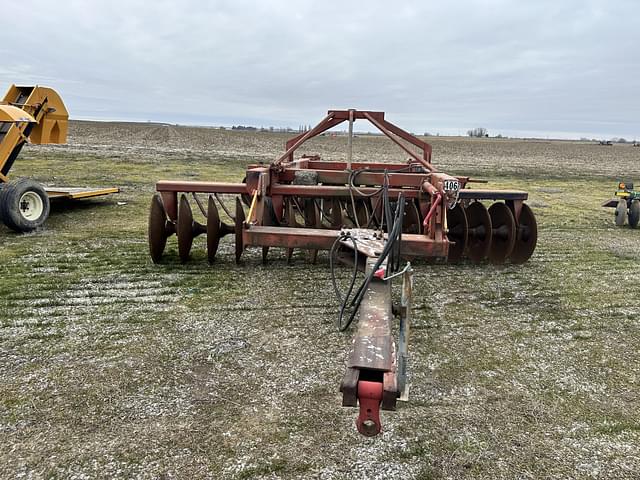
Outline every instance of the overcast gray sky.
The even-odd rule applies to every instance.
[[[26,0],[2,2],[0,79],[4,89],[11,83],[49,85],[60,92],[74,118],[140,120],[209,125],[241,124],[288,126],[315,123],[331,108],[386,110],[389,119],[416,133],[464,134],[468,128],[484,126],[493,134],[569,137],[613,137],[640,138],[640,56],[640,2],[572,0],[356,1],[247,1]]]

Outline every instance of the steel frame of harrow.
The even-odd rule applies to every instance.
[[[343,206],[353,205],[353,215],[357,217],[355,202],[372,198],[384,185],[389,198],[397,199],[401,194],[418,212],[417,232],[401,234],[402,256],[447,258],[453,242],[449,239],[448,210],[455,206],[473,206],[475,201],[490,200],[505,201],[498,210],[508,217],[512,230],[500,233],[490,222],[473,228],[488,228],[484,236],[506,235],[513,246],[513,237],[524,228],[533,228],[533,249],[537,235],[535,218],[524,202],[528,196],[526,192],[464,188],[472,181],[469,177],[453,176],[438,172],[431,162],[432,146],[385,120],[383,112],[344,110],[330,110],[325,118],[312,129],[289,140],[284,154],[271,164],[254,164],[247,167],[245,180],[241,183],[190,181],[158,181],[155,188],[163,201],[154,200],[150,217],[150,244],[155,262],[161,254],[167,237],[177,232],[180,251],[180,235],[187,237],[186,258],[181,251],[181,260],[187,258],[192,238],[201,233],[216,234],[209,260],[213,259],[219,240],[223,235],[235,233],[237,263],[246,247],[262,247],[264,260],[269,247],[284,247],[291,254],[292,249],[329,250],[345,231],[342,222]],[[377,279],[369,285],[369,293],[360,308],[357,333],[341,388],[344,406],[360,406],[360,415],[357,420],[358,430],[365,435],[375,435],[380,431],[379,408],[395,410],[397,398],[407,392],[405,372],[408,339],[411,281],[405,278],[403,284],[403,306],[401,310],[401,340],[398,354],[391,331],[392,314],[390,279]],[[367,119],[410,156],[406,162],[387,163],[375,162],[352,162],[350,153],[347,161],[321,161],[318,156],[304,156],[294,161],[294,153],[305,141],[345,121],[352,123],[356,119]],[[366,241],[358,244],[360,259],[367,259],[358,266],[363,271],[369,269],[385,242],[386,234],[380,230],[372,237],[373,230],[352,229],[352,234]],[[194,221],[185,194],[209,194],[208,213],[196,198],[203,214],[216,223],[211,229]],[[338,218],[330,218],[330,226],[318,220],[318,215],[326,215],[317,201],[337,203]],[[242,197],[249,210],[236,198],[235,215],[230,213],[219,197],[222,193]],[[214,197],[235,221],[233,226],[220,223]],[[300,227],[292,211],[294,202],[306,222]],[[420,155],[407,148],[403,140],[422,150]],[[180,222],[181,208],[186,208],[187,224]],[[308,219],[300,205],[312,205]],[[343,244],[342,253],[349,255],[350,243]],[[519,226],[522,213],[529,225]],[[152,247],[152,228],[158,245]],[[467,226],[465,218],[464,234],[466,243]],[[482,206],[484,216],[489,217],[486,208]],[[372,217],[376,208],[370,205]],[[528,259],[532,249],[523,258]],[[358,172],[354,182],[353,172]]]

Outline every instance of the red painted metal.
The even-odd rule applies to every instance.
[[[273,184],[270,190],[272,195],[279,195],[312,198],[325,198],[336,197],[347,198],[352,195],[357,198],[363,198],[371,195],[379,191],[379,187],[366,187],[358,188],[359,191],[351,189],[347,186],[343,186],[325,185],[321,186],[313,185],[295,185]],[[390,188],[389,193],[392,197],[396,198],[400,193],[404,194],[405,198],[417,198],[421,192],[415,189],[408,189]]]
[[[432,203],[432,205],[429,211],[425,217],[423,222],[423,226],[424,228],[428,228],[430,224],[430,222],[436,210],[436,209],[440,204],[442,199],[442,195],[438,192],[435,196],[435,200]]]
[[[156,184],[156,190],[159,192],[183,192],[206,193],[233,194],[241,194],[248,193],[247,185],[243,183],[209,182],[195,181],[158,181]]]
[[[289,140],[286,145],[286,152],[273,163],[279,165],[286,160],[293,161],[293,154],[305,141],[324,132],[329,129],[345,121],[349,121],[350,115],[354,120],[365,119],[371,123],[419,163],[423,165],[428,171],[435,171],[435,167],[431,163],[432,148],[430,144],[419,139],[409,133],[385,120],[383,112],[348,110],[329,110],[327,116],[312,129],[297,136]],[[413,152],[407,149],[396,137],[398,137],[412,144],[422,150],[422,157],[418,156]]]
[[[246,227],[243,231],[243,243],[248,246],[267,246],[289,248],[299,248],[325,250],[329,250],[339,235],[340,231],[328,229],[275,227],[255,225]],[[401,240],[401,249],[404,254],[410,257],[446,257],[448,252],[448,242],[437,242],[421,234],[403,234]]]
[[[357,394],[360,407],[359,415],[356,421],[357,428],[360,433],[366,436],[374,436],[381,432],[380,411],[380,405],[382,401],[383,393],[383,384],[379,382],[366,381],[360,380],[357,387],[358,394]]]

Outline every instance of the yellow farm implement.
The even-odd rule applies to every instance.
[[[68,125],[68,112],[61,98],[53,89],[39,86],[20,86],[12,85],[0,103],[0,219],[10,228],[19,232],[28,232],[36,229],[44,223],[48,216],[50,208],[50,199],[68,198],[72,200],[99,196],[118,192],[119,188],[105,188],[97,189],[85,188],[45,187],[27,177],[9,181],[8,175],[24,145],[28,142],[35,144],[62,144],[66,142]]]

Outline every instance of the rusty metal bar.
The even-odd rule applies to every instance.
[[[413,271],[409,263],[402,274],[403,279],[401,300],[400,305],[400,322],[398,338],[398,350],[397,373],[399,399],[403,401],[408,401],[409,385],[407,380],[408,364],[409,355],[408,350],[410,328],[413,282]]]
[[[350,108],[349,113],[349,123],[348,134],[347,169],[351,170],[352,157],[353,153],[353,132],[354,114],[354,110]]]
[[[213,182],[193,181],[158,181],[156,184],[156,190],[159,192],[185,192],[208,193],[231,194],[242,194],[251,193],[247,191],[246,184],[242,183]]]
[[[399,163],[369,162],[352,162],[352,170],[367,168],[370,169],[386,169],[392,172],[395,170],[406,169],[408,166],[416,169],[415,173],[425,173],[416,170],[423,168],[422,163],[414,162]],[[346,169],[346,162],[339,161],[309,160],[306,168],[312,169],[329,170],[337,170],[341,171]]]
[[[392,187],[417,188],[421,188],[422,183],[428,179],[430,174],[422,173],[395,173],[391,170],[388,174],[389,185]],[[325,185],[330,184],[341,185],[345,185],[349,180],[350,173],[344,170],[322,169],[312,169],[317,176],[317,182]],[[374,172],[362,171],[355,178],[355,185],[367,185],[380,186],[384,184],[386,174]],[[309,169],[292,169],[288,168],[278,174],[278,182],[283,183],[292,182],[295,178],[296,172],[305,171]]]
[[[391,336],[391,321],[393,317],[391,305],[391,286],[390,282],[374,278],[369,285],[357,316],[357,331],[354,338],[352,350],[347,363],[348,368],[357,368],[361,370],[390,371],[392,366],[393,340]],[[367,273],[369,273],[377,258],[371,256],[367,261]]]
[[[355,198],[360,198],[365,196],[374,194],[379,191],[379,188],[371,187],[366,187],[358,188],[358,191],[350,189],[348,186],[332,185],[293,185],[273,184],[270,191],[272,195],[296,196],[309,198],[322,197],[350,197],[351,193]],[[421,193],[415,189],[408,189],[390,188],[389,195],[395,199],[400,193],[404,194],[406,198],[417,198]]]
[[[366,112],[364,112],[365,117],[390,139],[403,150],[419,163],[423,165],[430,172],[435,170],[435,167],[431,163],[424,159],[418,156],[399,141],[394,137],[393,133],[388,130],[381,122],[379,122]]]
[[[420,140],[414,136],[399,127],[388,121],[383,119],[381,122],[388,130],[412,144],[424,151],[423,152],[423,159],[429,163],[435,169],[431,163],[432,148],[430,144],[426,142]]]
[[[392,325],[393,317],[391,295],[391,281],[374,276],[368,286],[357,314],[357,328],[347,365],[347,369],[341,385],[343,396],[343,405],[352,406],[359,403],[360,412],[356,422],[357,428],[360,433],[367,436],[375,436],[381,431],[380,408],[387,410],[395,410],[399,392],[398,388],[394,338],[392,334]],[[366,262],[366,272],[371,275],[378,261],[378,257],[369,257]],[[386,270],[386,261],[382,265]]]
[[[326,117],[322,120],[313,128],[305,133],[290,146],[288,146],[286,151],[272,164],[278,165],[286,158],[291,156],[294,151],[308,139],[314,137],[328,128],[332,128],[324,125],[325,123],[330,124],[332,120],[332,116],[330,112]]]
[[[247,246],[266,246],[290,248],[299,248],[323,250],[330,250],[333,244],[340,234],[339,230],[318,229],[310,228],[296,228],[252,225],[243,230],[243,244]],[[402,254],[411,257],[446,257],[449,243],[445,241],[436,241],[422,234],[402,234],[401,246]]]

